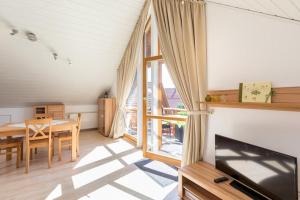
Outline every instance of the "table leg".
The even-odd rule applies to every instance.
[[[12,159],[12,152],[11,154],[12,150],[11,148],[6,148],[6,161],[8,161]],[[11,139],[12,137],[11,136],[7,136],[7,140]]]
[[[77,130],[76,126],[73,126],[72,131],[72,147],[71,152],[72,150],[72,156],[71,161],[76,161],[77,157],[76,153],[77,137]]]
[[[184,195],[183,185],[183,181],[185,180],[183,180],[184,176],[183,178],[181,171],[179,169],[178,174],[178,196],[182,199]]]

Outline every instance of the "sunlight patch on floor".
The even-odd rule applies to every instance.
[[[163,187],[156,182],[150,177],[142,171],[140,170],[135,170],[129,174],[122,177],[115,181],[117,183],[125,187],[129,188],[150,198],[157,200],[164,199],[177,185],[177,183],[175,182],[167,186]]]
[[[136,148],[133,145],[123,140],[120,140],[114,143],[108,144],[107,147],[111,150],[116,154],[117,154],[130,150]]]
[[[99,166],[98,166],[80,173],[73,176],[72,177],[72,178],[74,189],[77,189],[94,181],[110,174],[124,167],[124,166],[120,161],[116,160],[115,160]]]
[[[57,198],[61,196],[62,196],[62,185],[60,184],[58,184],[46,198],[46,200],[52,200]]]
[[[110,185],[106,185],[106,186],[100,188],[79,199],[80,200],[96,200],[103,199],[120,200],[139,200],[139,199],[121,190]]]
[[[133,153],[132,153],[128,155],[122,157],[121,159],[129,165],[134,163],[144,158],[143,157],[142,151],[138,151]]]
[[[97,146],[90,152],[81,159],[80,160],[75,166],[73,169],[76,169],[83,166],[96,162],[109,157],[113,155],[103,146]]]

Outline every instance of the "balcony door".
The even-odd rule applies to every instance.
[[[186,117],[186,111],[175,87],[162,56],[155,56],[153,57],[148,57],[144,58],[144,74],[143,105],[143,111],[144,115],[143,124],[144,129],[143,132],[143,144],[144,156],[148,158],[160,160],[171,164],[179,166],[181,161],[182,151],[182,147]]]
[[[168,68],[161,54],[160,46],[156,23],[150,17],[147,23],[144,35],[143,49],[143,150],[144,156],[153,159],[162,161],[173,165],[180,166],[182,153],[182,147],[185,123],[187,116],[186,111],[168,71]]]

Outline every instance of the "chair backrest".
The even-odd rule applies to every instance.
[[[77,123],[77,135],[79,135],[81,127],[81,123],[82,115],[81,113],[72,113],[68,114],[67,120],[68,119],[74,121],[78,122]]]
[[[48,118],[44,119],[41,119],[25,120],[26,130],[26,140],[30,141],[30,140],[51,139],[52,130],[51,121],[52,123],[52,118]],[[47,129],[47,132],[45,132],[45,129]]]
[[[81,127],[81,123],[82,115],[81,113],[78,113],[77,120],[77,135],[79,136],[80,131]]]

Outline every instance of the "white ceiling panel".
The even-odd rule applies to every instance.
[[[0,0],[0,107],[21,106],[39,102],[62,102],[68,104],[86,104],[95,103],[99,95],[111,87],[116,75],[116,70],[119,64],[145,0],[91,0],[87,1],[73,0]],[[32,42],[26,39],[23,32],[30,31],[37,35],[38,41]],[[11,30],[10,26],[14,27],[20,32],[13,36],[9,34]],[[55,60],[48,48],[55,50],[59,59]],[[67,59],[70,59],[72,64],[68,64]]]
[[[232,6],[255,11],[262,12],[268,14],[275,15],[287,18],[298,20],[300,20],[300,0],[205,0],[209,3],[215,3]]]

